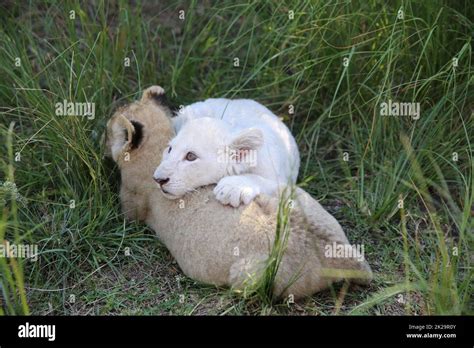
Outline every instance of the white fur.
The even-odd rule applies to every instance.
[[[245,99],[233,100],[221,99],[210,99],[192,104],[182,109],[179,115],[172,120],[178,136],[171,140],[170,145],[164,152],[162,162],[153,175],[155,179],[170,179],[160,187],[167,198],[177,198],[202,186],[218,183],[213,192],[221,204],[229,204],[237,208],[241,203],[248,204],[259,194],[275,195],[280,186],[296,183],[300,162],[298,149],[294,138],[283,122],[268,109],[255,101]],[[190,152],[198,157],[192,161],[187,160],[186,155]]]

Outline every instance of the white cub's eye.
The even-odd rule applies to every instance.
[[[192,152],[188,152],[186,155],[185,159],[188,161],[193,161],[197,159],[197,156]]]
[[[169,145],[168,153],[170,153],[172,149],[171,145],[170,147]]]

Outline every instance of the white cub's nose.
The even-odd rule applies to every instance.
[[[161,186],[165,185],[169,180],[169,178],[155,178],[154,176],[154,180]]]
[[[169,177],[160,170],[160,166],[158,167],[157,167],[154,173],[153,178],[155,181],[156,182],[161,186],[165,185],[170,180]]]

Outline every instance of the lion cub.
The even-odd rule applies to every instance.
[[[258,195],[262,193],[270,195],[276,194],[280,186],[296,183],[300,161],[298,149],[294,138],[283,122],[268,109],[255,101],[246,99],[232,100],[219,98],[195,103],[183,108],[173,122],[177,136],[170,142],[163,155],[163,160],[154,173],[154,178],[167,198],[174,199],[194,190],[198,187],[218,183],[213,192],[220,203],[238,207],[241,203],[248,204]]]

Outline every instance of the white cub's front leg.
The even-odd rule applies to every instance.
[[[250,203],[255,197],[262,193],[269,195],[273,195],[276,191],[278,187],[276,183],[270,180],[254,174],[249,174],[245,175],[237,175],[224,177],[219,181],[213,191],[217,200],[225,205],[229,204],[234,207],[238,207],[242,203],[246,205]]]

